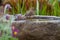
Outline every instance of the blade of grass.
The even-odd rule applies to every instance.
[[[26,11],[25,5],[25,1],[23,1],[22,4],[21,12],[23,15]]]
[[[45,5],[44,5],[41,12],[41,15],[46,15],[46,10],[47,6]]]
[[[37,11],[37,15],[39,15],[39,1],[37,0],[36,3],[37,4],[36,11]]]
[[[18,0],[17,7],[18,8],[18,12],[17,13],[19,14],[21,10],[20,9],[21,7],[20,0]]]

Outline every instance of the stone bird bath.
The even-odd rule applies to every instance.
[[[29,16],[31,17],[26,17],[26,19],[25,20],[15,21],[12,22],[12,26],[10,27],[14,27],[20,31],[16,33],[18,34],[14,35],[18,38],[20,39],[18,40],[60,40],[60,17],[52,16]]]

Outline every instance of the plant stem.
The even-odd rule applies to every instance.
[[[37,1],[37,9],[36,7],[37,11],[37,15],[39,15],[39,4],[38,0]]]

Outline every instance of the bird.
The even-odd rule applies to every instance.
[[[25,14],[25,16],[31,16],[35,15],[35,9],[34,8],[30,8]]]

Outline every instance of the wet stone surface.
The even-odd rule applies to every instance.
[[[15,28],[19,29],[19,32],[16,37],[17,37],[21,40],[60,40],[60,22],[56,21],[58,22],[55,21],[51,22],[53,21],[49,21],[43,22],[45,21],[41,22],[42,21],[37,22],[33,21],[29,21],[25,20],[26,21],[16,21],[11,24],[13,24]]]

